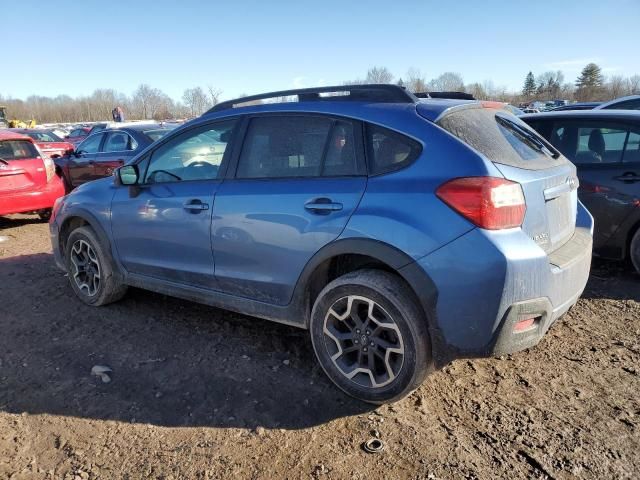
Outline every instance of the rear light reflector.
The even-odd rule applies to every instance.
[[[436,195],[444,202],[464,217],[479,227],[490,230],[506,229],[521,226],[526,212],[526,205],[524,195],[520,184],[505,179],[493,177],[466,177],[454,179],[443,184],[436,191]]]
[[[536,327],[538,322],[541,317],[537,316],[539,317],[534,317],[530,318],[522,319],[515,323],[513,329],[514,332],[521,332],[532,329]]]

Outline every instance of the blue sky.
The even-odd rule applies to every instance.
[[[0,95],[23,98],[31,94],[51,96],[66,94],[73,96],[90,94],[95,88],[111,88],[129,94],[141,83],[148,83],[178,100],[186,88],[211,85],[222,90],[222,98],[296,87],[338,84],[345,80],[364,77],[369,66],[387,66],[396,77],[405,76],[409,67],[418,68],[428,80],[447,70],[461,73],[466,83],[488,80],[512,90],[520,90],[527,71],[563,70],[567,81],[573,81],[583,66],[592,60],[602,66],[605,74],[640,75],[640,28],[640,0],[579,1],[575,0],[448,1],[250,1],[136,0],[70,1],[0,0],[2,36],[5,40],[0,88]]]

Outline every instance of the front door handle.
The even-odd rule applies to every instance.
[[[614,177],[615,180],[632,183],[640,181],[640,176],[639,176],[633,172],[627,172],[620,176]]]
[[[207,210],[209,209],[209,205],[205,203],[198,199],[194,199],[188,201],[183,204],[183,208],[186,210],[195,212]]]
[[[337,203],[328,198],[318,198],[305,203],[305,209],[317,214],[327,215],[335,211],[339,211],[343,209],[343,205],[341,203]]]

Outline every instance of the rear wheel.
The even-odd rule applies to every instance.
[[[640,274],[640,227],[635,233],[632,239],[630,247],[630,258],[633,265],[636,271]]]
[[[114,273],[113,260],[107,248],[103,247],[94,231],[89,227],[83,226],[72,231],[66,242],[66,262],[68,275],[71,286],[80,300],[89,305],[99,306],[114,302],[122,298],[126,292],[127,286],[119,282],[118,278]]]
[[[311,334],[314,350],[324,371],[337,386],[350,395],[364,401],[377,404],[400,399],[419,386],[426,376],[431,360],[430,345],[426,320],[411,291],[401,278],[387,272],[374,270],[361,270],[342,276],[328,284],[319,295],[314,305],[311,318]]]

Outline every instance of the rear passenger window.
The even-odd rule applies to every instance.
[[[405,136],[384,128],[373,125],[367,125],[367,144],[369,167],[369,173],[373,175],[390,172],[400,169],[414,161],[419,155],[421,151],[421,145],[417,142]]]
[[[551,132],[551,142],[568,158],[577,164],[583,165],[598,164],[614,164],[624,162],[638,162],[640,153],[638,149],[639,145],[640,135],[623,124],[611,122],[576,121],[556,122]]]
[[[357,173],[353,126],[348,122],[334,120],[329,118],[306,116],[271,116],[254,118],[250,122],[239,161],[236,178],[275,178],[353,175]]]

